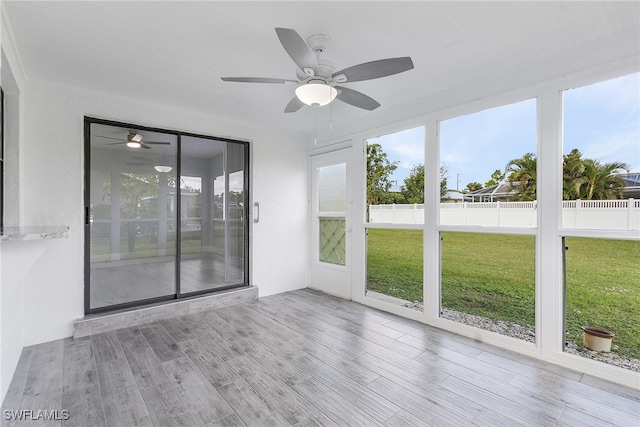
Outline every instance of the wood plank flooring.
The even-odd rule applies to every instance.
[[[153,257],[133,260],[93,263],[91,271],[91,306],[95,308],[175,294],[175,260],[171,257]],[[180,261],[180,279],[181,293],[185,294],[198,291],[216,289],[243,282],[243,272],[242,268],[215,257],[188,255]]]
[[[25,348],[2,410],[68,410],[68,420],[8,421],[3,411],[2,425],[71,426],[373,426],[640,426],[640,392],[451,334],[406,319],[309,290],[303,290],[262,298],[256,303],[226,307],[76,339],[67,339]]]

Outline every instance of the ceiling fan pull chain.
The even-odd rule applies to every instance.
[[[317,145],[317,113],[318,107],[314,107],[314,145]]]

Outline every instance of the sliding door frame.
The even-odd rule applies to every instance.
[[[84,121],[84,264],[84,308],[85,314],[92,314],[117,310],[141,307],[152,304],[194,297],[218,292],[230,289],[249,286],[250,268],[250,212],[249,208],[251,199],[250,188],[250,143],[246,141],[154,127],[142,126],[137,124],[108,120],[85,116]],[[138,129],[142,131],[163,133],[176,136],[177,141],[176,162],[176,241],[175,264],[175,293],[167,295],[106,306],[91,309],[91,283],[90,279],[91,267],[90,253],[91,247],[91,223],[90,219],[91,189],[91,124],[119,127],[126,129]],[[181,145],[182,137],[193,137],[243,145],[244,149],[244,172],[243,183],[245,194],[245,205],[243,210],[244,220],[244,240],[243,244],[244,260],[243,264],[244,278],[242,283],[234,284],[182,294],[180,285],[181,241],[181,215],[182,205],[180,185],[178,183],[181,176]]]

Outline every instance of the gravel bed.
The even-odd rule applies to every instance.
[[[565,352],[596,360],[633,371],[640,372],[640,359],[637,359],[621,356],[616,353],[615,352],[618,346],[612,343],[612,351],[608,353],[593,351],[583,346],[582,343],[576,343],[568,340],[565,347]]]
[[[535,341],[535,329],[529,326],[521,326],[521,325],[504,321],[496,321],[480,316],[468,314],[444,308],[443,307],[441,317],[461,323],[477,327],[482,329],[534,343]]]
[[[503,321],[496,321],[480,316],[468,314],[444,308],[442,310],[442,317],[454,321],[530,342],[535,342],[535,329],[531,327]],[[608,353],[593,351],[583,346],[583,344],[570,341],[566,342],[565,351],[568,353],[591,359],[596,360],[633,371],[640,372],[640,359],[637,359],[621,356],[616,353],[615,337],[611,347],[612,351]],[[423,310],[423,303],[405,303],[404,306],[410,308],[421,311]]]

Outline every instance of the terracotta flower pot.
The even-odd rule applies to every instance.
[[[607,330],[598,328],[583,326],[582,329],[584,332],[584,346],[594,351],[601,352],[610,352],[612,340],[615,334]]]

